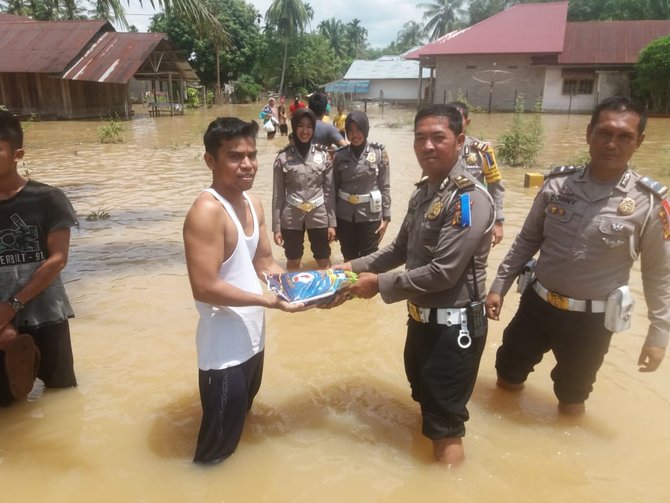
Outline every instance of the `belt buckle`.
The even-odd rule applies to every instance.
[[[309,202],[303,202],[297,207],[306,213],[311,212],[315,207],[315,205],[313,203]]]
[[[351,204],[357,205],[360,201],[358,195],[354,194],[350,194],[347,200]]]
[[[553,306],[559,309],[564,310],[569,310],[569,298],[562,296],[548,290],[547,295],[547,302]]]
[[[413,320],[421,323],[423,322],[419,308],[410,302],[408,302],[408,311],[410,316]]]

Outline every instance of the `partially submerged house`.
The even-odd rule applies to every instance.
[[[375,60],[370,61],[362,60],[354,60],[342,80],[327,84],[325,88],[327,93],[353,93],[357,99],[368,100],[377,100],[395,102],[402,102],[415,101],[417,97],[417,91],[419,84],[419,62],[406,59],[402,56],[383,56]],[[426,68],[422,73],[425,80],[430,74],[430,70]],[[428,83],[424,80],[424,90],[428,92]]]
[[[131,114],[129,83],[132,78],[151,80],[153,89],[165,90],[170,95],[169,106],[171,111],[183,102],[185,82],[197,80],[197,75],[187,62],[177,54],[176,49],[163,33],[117,33],[108,21],[95,20],[42,22],[0,13],[0,102],[19,115],[26,116],[36,114],[43,118],[65,119],[111,117],[128,118]]]
[[[616,94],[629,94],[631,77],[640,50],[657,38],[670,34],[670,20],[634,21],[567,22],[568,2],[518,4],[468,28],[452,32],[408,54],[407,58],[417,60],[422,68],[431,70],[429,102],[440,103],[464,97],[473,105],[496,111],[510,111],[514,109],[516,97],[522,95],[528,110],[541,98],[543,111],[566,112],[570,111],[587,112],[600,100]]]

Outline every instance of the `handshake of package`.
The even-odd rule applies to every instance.
[[[289,272],[278,274],[265,274],[266,282],[269,290],[290,304],[301,303],[308,305],[328,304],[335,299],[338,293],[344,288],[354,283],[358,278],[357,274],[349,271],[328,269],[324,270],[312,270]]]

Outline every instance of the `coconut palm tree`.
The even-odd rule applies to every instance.
[[[346,34],[344,25],[341,20],[331,18],[320,22],[317,28],[318,33],[328,40],[336,56],[341,57],[345,56],[345,49],[343,44]]]
[[[434,3],[422,3],[417,6],[426,10],[424,14],[426,34],[430,34],[428,40],[433,41],[443,36],[457,28],[462,24],[459,18],[461,13],[461,7],[464,0],[434,0]]]
[[[300,0],[273,0],[265,15],[266,21],[269,25],[275,27],[284,44],[284,53],[281,77],[279,89],[280,94],[283,94],[284,82],[287,64],[288,50],[288,46],[291,39],[298,33],[303,31],[310,19],[308,11],[304,3]]]
[[[409,21],[404,24],[401,30],[398,34],[396,41],[397,46],[404,50],[408,50],[419,45],[423,45],[425,38],[425,30],[423,25],[414,21]]]
[[[360,25],[361,21],[355,17],[351,22],[346,25],[346,33],[349,50],[349,55],[354,58],[361,56],[366,44],[368,32],[364,27]]]

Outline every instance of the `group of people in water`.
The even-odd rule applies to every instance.
[[[487,294],[485,283],[489,250],[503,239],[503,182],[491,144],[466,136],[469,107],[461,103],[427,105],[414,117],[413,146],[419,168],[416,185],[396,236],[387,246],[379,247],[391,217],[390,166],[385,146],[368,140],[370,125],[367,115],[355,109],[344,117],[344,138],[336,127],[322,121],[327,102],[323,94],[313,94],[308,107],[296,105],[290,114],[293,139],[279,151],[273,165],[273,194],[269,225],[260,199],[250,192],[258,169],[257,148],[258,122],[223,116],[211,121],[204,135],[204,161],[212,173],[212,185],[199,194],[185,217],[183,233],[187,272],[199,316],[196,337],[202,419],[193,461],[208,464],[222,462],[237,449],[247,414],[261,385],[265,351],[265,307],[295,313],[309,308],[304,303],[290,303],[260,286],[265,275],[286,272],[273,255],[270,237],[284,249],[287,270],[301,269],[306,232],[317,267],[356,272],[357,279],[321,308],[331,309],[354,299],[369,299],[379,294],[385,303],[405,302],[407,310],[407,330],[403,358],[412,398],[420,404],[423,434],[432,441],[434,460],[450,466],[462,463],[467,410],[487,338],[489,320],[499,320],[504,298],[516,278],[525,277],[518,311],[506,329],[496,356],[497,386],[516,392],[549,350],[557,360],[551,375],[561,414],[581,415],[613,335],[630,325],[632,301],[627,285],[633,262],[639,257],[650,326],[637,362],[642,372],[652,372],[662,364],[670,330],[670,207],[665,186],[630,169],[629,160],[645,139],[646,108],[626,97],[611,97],[597,105],[585,132],[590,158],[584,166],[561,166],[548,173]],[[62,191],[20,176],[17,166],[23,154],[21,123],[10,111],[0,111],[0,406],[26,396],[38,376],[47,387],[76,386],[68,321],[73,315],[59,275],[68,258],[70,227],[78,223],[71,205]],[[331,265],[330,243],[340,240],[344,263]]]

